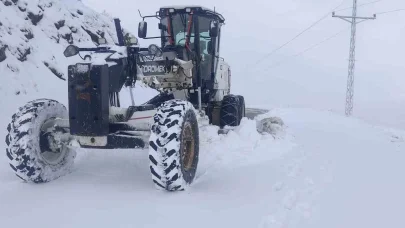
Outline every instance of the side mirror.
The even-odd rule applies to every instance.
[[[210,37],[214,38],[218,36],[218,34],[219,26],[217,21],[211,21],[210,26],[210,28],[209,33]]]
[[[70,45],[65,49],[64,54],[65,57],[69,57],[74,56],[78,54],[80,49],[76,46],[74,45]]]
[[[146,38],[147,34],[147,22],[143,21],[141,21],[140,23],[139,21],[138,33],[138,37],[142,38]]]

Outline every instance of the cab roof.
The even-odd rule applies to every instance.
[[[222,15],[217,12],[213,10],[202,6],[194,5],[175,5],[171,6],[168,6],[160,7],[159,14],[160,17],[165,16],[167,11],[165,10],[171,10],[178,13],[182,13],[187,12],[186,9],[189,9],[194,11],[195,12],[196,12],[217,17],[221,23],[224,23],[225,19]]]

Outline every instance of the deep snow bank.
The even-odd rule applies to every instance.
[[[264,163],[279,157],[294,147],[293,138],[288,132],[288,125],[280,126],[270,134],[271,133],[259,133],[257,130],[259,121],[266,118],[275,117],[269,114],[257,116],[254,120],[243,118],[240,125],[226,134],[217,134],[219,128],[215,126],[204,126],[200,128],[201,149],[203,154],[201,157],[201,167],[214,167],[219,164],[222,168],[227,167],[232,169],[239,167],[247,166],[257,164]],[[202,168],[201,175],[207,171]]]

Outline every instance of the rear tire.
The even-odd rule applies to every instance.
[[[237,96],[239,99],[239,104],[240,110],[239,108],[240,113],[239,126],[240,124],[241,119],[245,117],[246,116],[245,105],[245,101],[243,96],[239,95]]]
[[[226,126],[230,126],[232,127],[239,126],[241,117],[240,110],[240,106],[239,97],[234,95],[226,95],[223,99],[222,101],[220,113],[220,124],[221,128],[225,127]]]
[[[149,152],[150,168],[152,175],[152,179],[157,189],[169,191],[178,191],[185,190],[187,186],[193,182],[197,168],[199,156],[199,132],[197,119],[195,110],[191,103],[181,100],[172,100],[163,103],[158,109],[154,117],[154,123],[151,130],[151,134],[149,142]]]
[[[69,134],[68,130],[57,126],[48,126],[44,124],[49,120],[57,118],[68,119],[68,113],[66,107],[54,100],[42,99],[29,102],[18,110],[12,117],[12,122],[7,126],[8,133],[5,140],[7,145],[6,154],[9,160],[10,166],[17,176],[24,181],[38,183],[48,182],[56,179],[68,173],[73,165],[74,159],[76,155],[75,151],[64,146],[64,136]]]

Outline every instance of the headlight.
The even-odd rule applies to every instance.
[[[154,55],[158,57],[161,57],[162,56],[162,52],[158,46],[154,44],[151,44],[148,48],[149,54]]]

